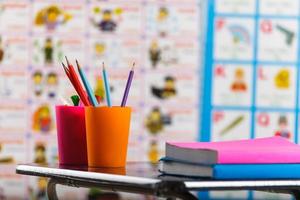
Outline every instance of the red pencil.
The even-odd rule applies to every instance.
[[[82,99],[83,99],[83,95],[82,93],[79,89],[77,85],[74,81],[74,79],[70,73],[69,69],[63,64],[65,63],[62,63],[64,70],[73,86],[77,93],[80,97]],[[87,102],[85,102],[84,105],[89,105],[85,103]]]
[[[62,65],[63,67],[65,72],[69,79],[72,83],[73,85],[73,80],[71,78],[70,73],[68,69],[64,64],[62,61]]]
[[[91,105],[90,101],[89,101],[85,92],[82,86],[74,68],[69,62],[67,58],[68,57],[65,57],[67,62],[68,68],[67,67],[67,72],[68,72],[70,77],[70,81],[72,82],[74,87],[81,99],[84,104],[84,105],[89,106]]]

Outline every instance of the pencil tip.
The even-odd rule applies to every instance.
[[[105,65],[103,61],[102,63],[102,65],[103,71],[105,69]]]
[[[67,56],[65,56],[65,57],[68,67],[70,64],[68,60]]]
[[[135,66],[135,62],[133,62],[132,70],[134,70]]]
[[[66,73],[68,74],[69,72],[69,68],[65,66],[65,65],[62,61],[62,65],[65,72]]]
[[[80,69],[80,66],[78,60],[76,58],[76,64],[78,69]]]

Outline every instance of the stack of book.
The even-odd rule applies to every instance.
[[[215,179],[294,179],[300,179],[300,146],[287,140],[279,136],[273,137],[246,140],[242,140],[219,142],[196,142],[188,143],[166,142],[166,157],[161,158],[159,164],[159,170],[162,174],[169,175],[192,177],[207,177]]]

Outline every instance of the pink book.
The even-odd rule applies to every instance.
[[[279,136],[263,138],[245,140],[241,140],[218,142],[191,142],[187,143],[169,142],[166,143],[166,157],[179,161],[203,164],[251,164],[291,163],[300,163],[300,146],[286,139]]]

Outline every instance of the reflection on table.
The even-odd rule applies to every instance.
[[[46,192],[48,178],[40,177],[27,176],[19,175],[15,173],[16,164],[0,164],[0,199],[15,199],[46,200]],[[83,188],[73,188],[65,186],[58,186],[57,189],[59,199],[77,199],[96,200],[108,199],[112,200],[131,199],[142,199],[149,200],[154,198],[150,196],[127,194],[129,193],[116,193],[108,191],[104,191],[100,189],[96,188],[87,189]],[[111,173],[124,174],[125,172],[124,168],[122,169],[117,169]],[[89,171],[99,171],[99,169],[89,169]]]

